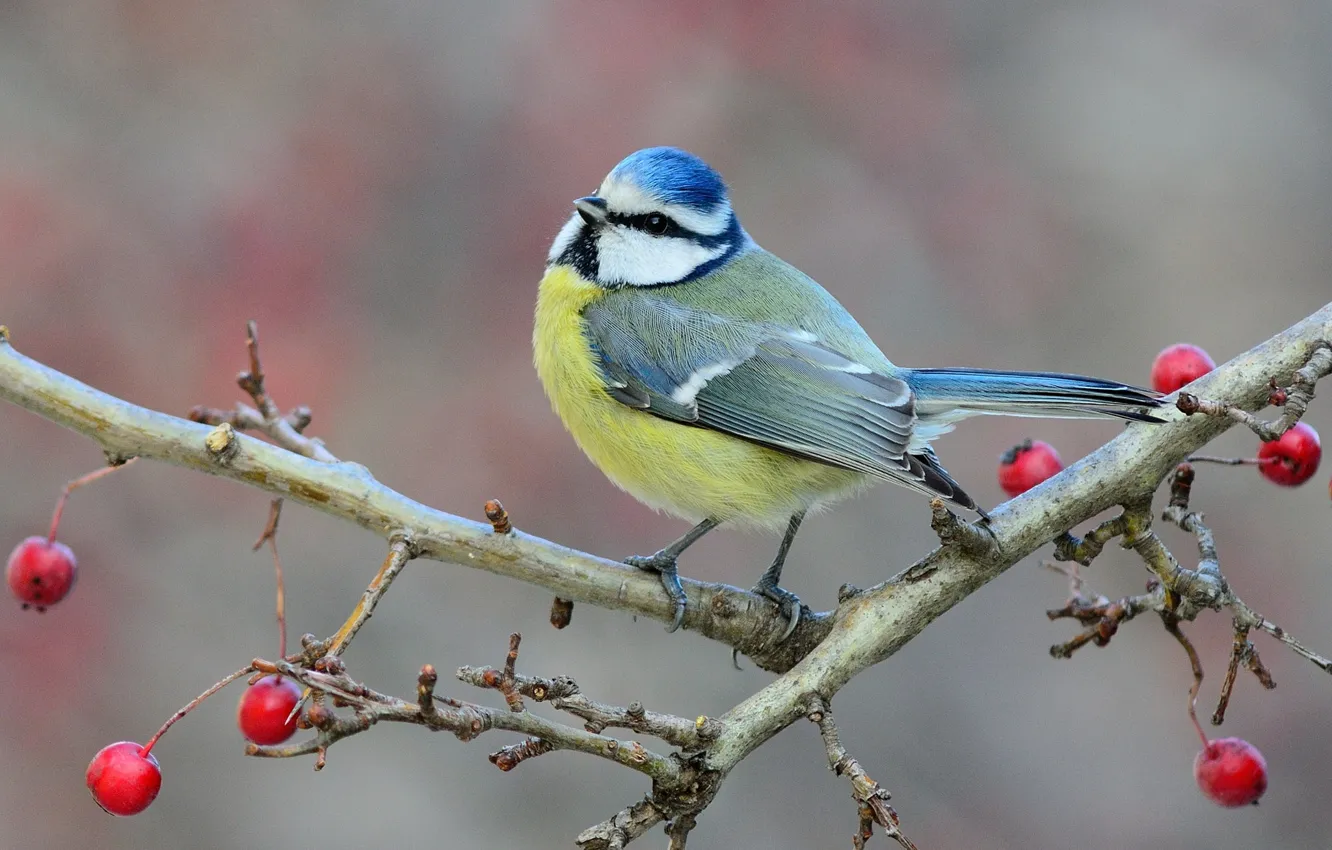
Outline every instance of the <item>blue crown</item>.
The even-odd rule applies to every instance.
[[[727,188],[720,175],[701,159],[685,151],[671,147],[654,147],[640,150],[623,159],[611,172],[610,177],[635,184],[662,202],[684,206],[705,214],[710,213],[727,201]]]

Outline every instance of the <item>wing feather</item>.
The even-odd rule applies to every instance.
[[[607,392],[620,403],[653,415],[726,433],[810,460],[893,480],[929,495],[939,495],[970,509],[976,506],[929,452],[908,453],[916,420],[914,395],[906,383],[827,345],[806,330],[725,318],[672,301],[641,295],[632,301],[607,299],[590,305],[584,313],[587,335],[600,361]]]

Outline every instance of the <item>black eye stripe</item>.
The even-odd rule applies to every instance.
[[[646,213],[629,215],[611,212],[606,215],[607,221],[659,236],[676,236],[690,233],[671,218],[661,213]]]

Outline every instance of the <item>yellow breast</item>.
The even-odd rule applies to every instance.
[[[706,517],[765,526],[779,526],[794,512],[848,495],[868,485],[868,476],[805,460],[708,429],[680,424],[625,406],[606,393],[601,372],[586,335],[581,312],[605,291],[580,277],[571,267],[551,266],[540,284],[533,338],[535,367],[554,409],[583,451],[615,484],[650,506],[696,522]]]

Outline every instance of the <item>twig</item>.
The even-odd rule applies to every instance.
[[[1121,515],[1102,523],[1085,537],[1081,539],[1065,531],[1055,538],[1055,559],[1059,561],[1071,561],[1088,567],[1093,559],[1101,553],[1108,542],[1117,537],[1124,535],[1127,529],[1127,519]]]
[[[1205,455],[1191,455],[1188,460],[1192,462],[1201,462],[1221,465],[1238,466],[1242,465],[1263,466],[1280,462],[1279,458],[1274,457],[1268,458],[1246,458]]]
[[[1222,724],[1231,697],[1234,684],[1241,664],[1254,673],[1263,687],[1269,690],[1275,688],[1276,684],[1271,675],[1259,657],[1256,648],[1248,639],[1250,628],[1236,618],[1234,626],[1234,634],[1230,659],[1222,684],[1216,708],[1211,719],[1212,724],[1218,726]]]
[[[377,692],[339,672],[331,673],[316,671],[282,660],[270,661],[255,659],[253,668],[263,673],[277,673],[289,677],[314,691],[323,693],[355,711],[351,717],[333,717],[316,724],[317,734],[312,738],[289,745],[270,746],[248,745],[246,754],[264,757],[287,758],[324,752],[339,740],[366,731],[379,722],[411,723],[436,731],[447,731],[468,742],[489,729],[517,732],[546,741],[554,748],[591,754],[641,772],[668,788],[679,784],[680,769],[672,759],[652,752],[633,741],[622,741],[544,719],[525,711],[501,710],[433,695],[434,711],[424,711],[419,704],[422,683],[418,677],[418,701],[410,702]]]
[[[569,677],[546,678],[514,673],[510,684],[505,684],[506,671],[488,667],[481,668],[464,666],[457,669],[456,676],[460,681],[473,686],[498,690],[509,700],[505,687],[511,687],[517,696],[549,703],[552,707],[583,719],[587,731],[599,733],[608,728],[624,728],[640,734],[650,735],[685,751],[698,751],[721,733],[721,724],[713,718],[701,717],[692,721],[682,717],[646,710],[641,703],[633,702],[626,707],[608,705],[591,700],[580,692],[577,683]]]
[[[588,731],[599,732],[607,728],[624,728],[640,734],[651,735],[687,752],[701,749],[721,732],[720,724],[704,716],[693,722],[676,716],[646,710],[641,703],[634,702],[625,707],[610,706],[595,702],[580,694],[552,700],[553,707],[582,718]]]
[[[249,430],[261,432],[285,449],[323,463],[337,463],[338,459],[327,450],[321,441],[303,436],[303,431],[311,422],[311,409],[302,405],[284,416],[266,390],[265,376],[259,354],[256,321],[250,320],[247,324],[247,346],[250,368],[237,374],[237,385],[253,399],[253,407],[238,402],[233,410],[225,411],[200,405],[191,408],[187,417],[192,421],[213,425],[228,424],[239,430]]]
[[[1281,627],[1267,620],[1263,619],[1246,607],[1250,615],[1258,620],[1257,627],[1270,634],[1279,640],[1297,654],[1313,663],[1325,672],[1332,673],[1332,661],[1308,649],[1292,637]]]
[[[526,760],[556,750],[555,745],[540,738],[527,738],[516,744],[508,745],[489,755],[488,760],[502,771],[507,772]]]
[[[1176,403],[1177,408],[1188,416],[1198,413],[1217,418],[1228,418],[1249,428],[1265,442],[1277,440],[1303,416],[1312,398],[1317,381],[1332,373],[1332,345],[1326,340],[1319,340],[1303,365],[1296,371],[1289,386],[1284,388],[1278,386],[1274,377],[1269,381],[1273,391],[1269,394],[1269,401],[1282,404],[1284,408],[1281,416],[1267,423],[1234,404],[1203,399],[1189,393],[1180,393]]]
[[[391,544],[383,562],[350,616],[327,643],[325,651],[327,655],[341,655],[360,629],[370,618],[379,602],[397,576],[414,556],[411,547],[404,536],[396,536]]]
[[[521,695],[539,702],[552,701],[578,693],[578,684],[568,677],[540,677],[514,673],[512,687]],[[455,673],[456,679],[472,686],[499,690],[505,672],[492,667],[483,667],[461,666]]]
[[[506,656],[505,664],[499,680],[495,687],[504,697],[510,711],[520,712],[525,710],[522,694],[517,690],[515,684],[516,675],[515,671],[518,652],[521,641],[521,633],[514,632],[510,635],[508,652]]]
[[[1113,602],[1102,596],[1089,598],[1079,595],[1072,598],[1063,608],[1046,611],[1048,619],[1074,618],[1088,627],[1082,632],[1066,642],[1050,646],[1049,652],[1052,657],[1062,659],[1071,657],[1074,652],[1089,643],[1102,647],[1106,646],[1117,632],[1119,625],[1130,620],[1147,610],[1158,610],[1163,603],[1163,597],[1158,588],[1145,594],[1126,597]]]
[[[265,527],[257,541],[252,545],[252,551],[257,551],[265,542],[269,543],[274,564],[276,587],[276,615],[279,632],[279,650],[278,655],[285,658],[287,654],[287,634],[285,610],[285,585],[283,571],[277,545],[277,533],[283,500],[278,498],[271,501],[269,516]]]
[[[1151,528],[1150,506],[1142,505],[1125,512],[1130,516],[1130,526],[1124,540],[1125,546],[1137,552],[1165,590],[1167,606],[1182,620],[1192,620],[1204,609],[1220,610],[1233,599],[1226,581],[1217,568],[1210,532],[1202,524],[1200,515],[1180,512],[1178,508],[1167,507],[1163,514],[1165,519],[1174,519],[1183,529],[1197,533],[1200,550],[1210,547],[1210,556],[1205,552],[1197,570],[1184,568]]]
[[[916,846],[900,831],[900,820],[889,802],[891,795],[867,774],[856,759],[850,755],[842,745],[832,714],[821,696],[812,693],[807,700],[807,719],[817,725],[824,743],[830,768],[838,776],[847,776],[851,781],[853,799],[857,802],[859,819],[854,845],[862,849],[872,834],[872,825],[877,824],[884,829],[886,835],[908,850],[917,850]]]
[[[1121,623],[1148,609],[1160,613],[1168,629],[1188,651],[1200,684],[1201,668],[1195,651],[1177,627],[1181,620],[1193,620],[1203,610],[1229,608],[1233,614],[1234,637],[1230,659],[1212,720],[1215,725],[1222,724],[1240,664],[1251,670],[1264,688],[1273,689],[1276,684],[1247,635],[1255,628],[1271,633],[1298,654],[1332,674],[1332,662],[1295,641],[1280,627],[1264,619],[1233,592],[1221,570],[1214,535],[1199,513],[1189,510],[1195,471],[1188,462],[1179,464],[1170,477],[1171,500],[1160,516],[1195,536],[1200,559],[1195,570],[1182,566],[1150,528],[1151,516],[1146,502],[1128,506],[1122,516],[1124,545],[1137,551],[1156,578],[1145,595],[1129,597],[1113,603],[1102,596],[1086,596],[1082,580],[1075,570],[1049,567],[1070,577],[1070,599],[1064,607],[1046,612],[1049,619],[1074,618],[1090,627],[1071,640],[1051,647],[1051,655],[1064,659],[1089,642],[1104,647]]]
[[[936,498],[931,500],[931,526],[943,546],[956,546],[968,555],[981,560],[997,557],[999,553],[998,544],[993,534],[985,524],[964,523],[948,509],[942,499]]]
[[[582,850],[621,850],[629,843],[640,837],[665,819],[665,814],[648,798],[627,807],[608,820],[590,827],[579,834],[575,840],[576,846]]]
[[[267,421],[275,419],[280,415],[277,406],[266,394],[264,384],[265,378],[259,354],[257,334],[257,323],[251,319],[247,323],[247,348],[250,364],[250,370],[237,374],[237,384],[251,396],[257,408]]]
[[[684,814],[675,818],[667,824],[666,831],[669,838],[668,850],[685,850],[688,836],[696,825],[696,818],[691,814]]]

